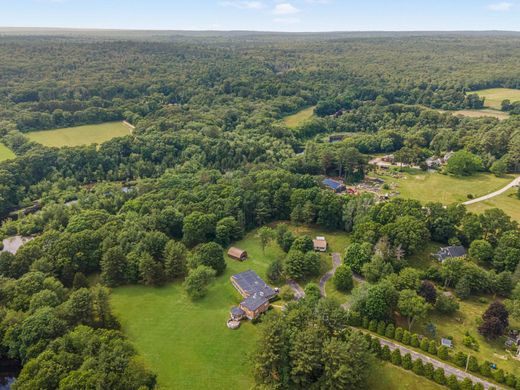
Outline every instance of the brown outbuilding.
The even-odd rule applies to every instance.
[[[245,261],[247,258],[247,253],[246,251],[235,247],[231,247],[228,251],[228,256],[236,260],[243,261]]]

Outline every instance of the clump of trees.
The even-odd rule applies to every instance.
[[[362,334],[348,328],[346,312],[335,302],[325,299],[307,299],[291,304],[285,312],[269,316],[261,330],[260,341],[254,356],[254,372],[257,383],[277,387],[311,387],[320,384],[330,389],[361,388],[365,386],[372,362],[372,354],[369,350],[369,345]]]

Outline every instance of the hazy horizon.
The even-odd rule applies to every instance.
[[[128,30],[181,31],[243,31],[266,32],[405,32],[422,31],[426,32],[441,31],[520,31],[520,0],[462,0],[455,2],[445,0],[423,1],[400,0],[389,2],[378,0],[369,0],[361,2],[333,0],[201,0],[189,2],[173,2],[165,0],[114,0],[110,1],[94,0],[20,0],[16,2],[0,0],[2,11],[0,15],[0,26],[30,28]]]

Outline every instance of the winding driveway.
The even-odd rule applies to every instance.
[[[504,187],[496,191],[486,195],[482,196],[481,197],[469,200],[463,203],[465,205],[469,205],[483,201],[492,198],[501,194],[507,191],[511,188],[520,185],[520,176],[514,179],[514,180]]]
[[[436,368],[440,368],[444,369],[446,376],[455,375],[460,380],[468,378],[474,383],[481,383],[485,389],[492,387],[499,389],[504,389],[497,385],[480,378],[448,364],[430,357],[389,340],[383,339],[373,334],[371,335],[378,338],[382,346],[388,346],[390,350],[400,349],[401,354],[411,353],[410,354],[413,360],[420,358],[425,363],[431,363]]]
[[[323,275],[319,282],[319,286],[322,297],[326,297],[326,292],[325,288],[326,282],[332,278],[336,270],[341,264],[341,257],[340,253],[336,252],[332,253],[332,260],[333,268]]]

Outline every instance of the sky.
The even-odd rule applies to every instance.
[[[0,0],[0,27],[52,27],[173,30],[245,30],[268,31],[389,31],[476,30],[507,30],[520,31],[520,0],[428,0],[218,0]]]

